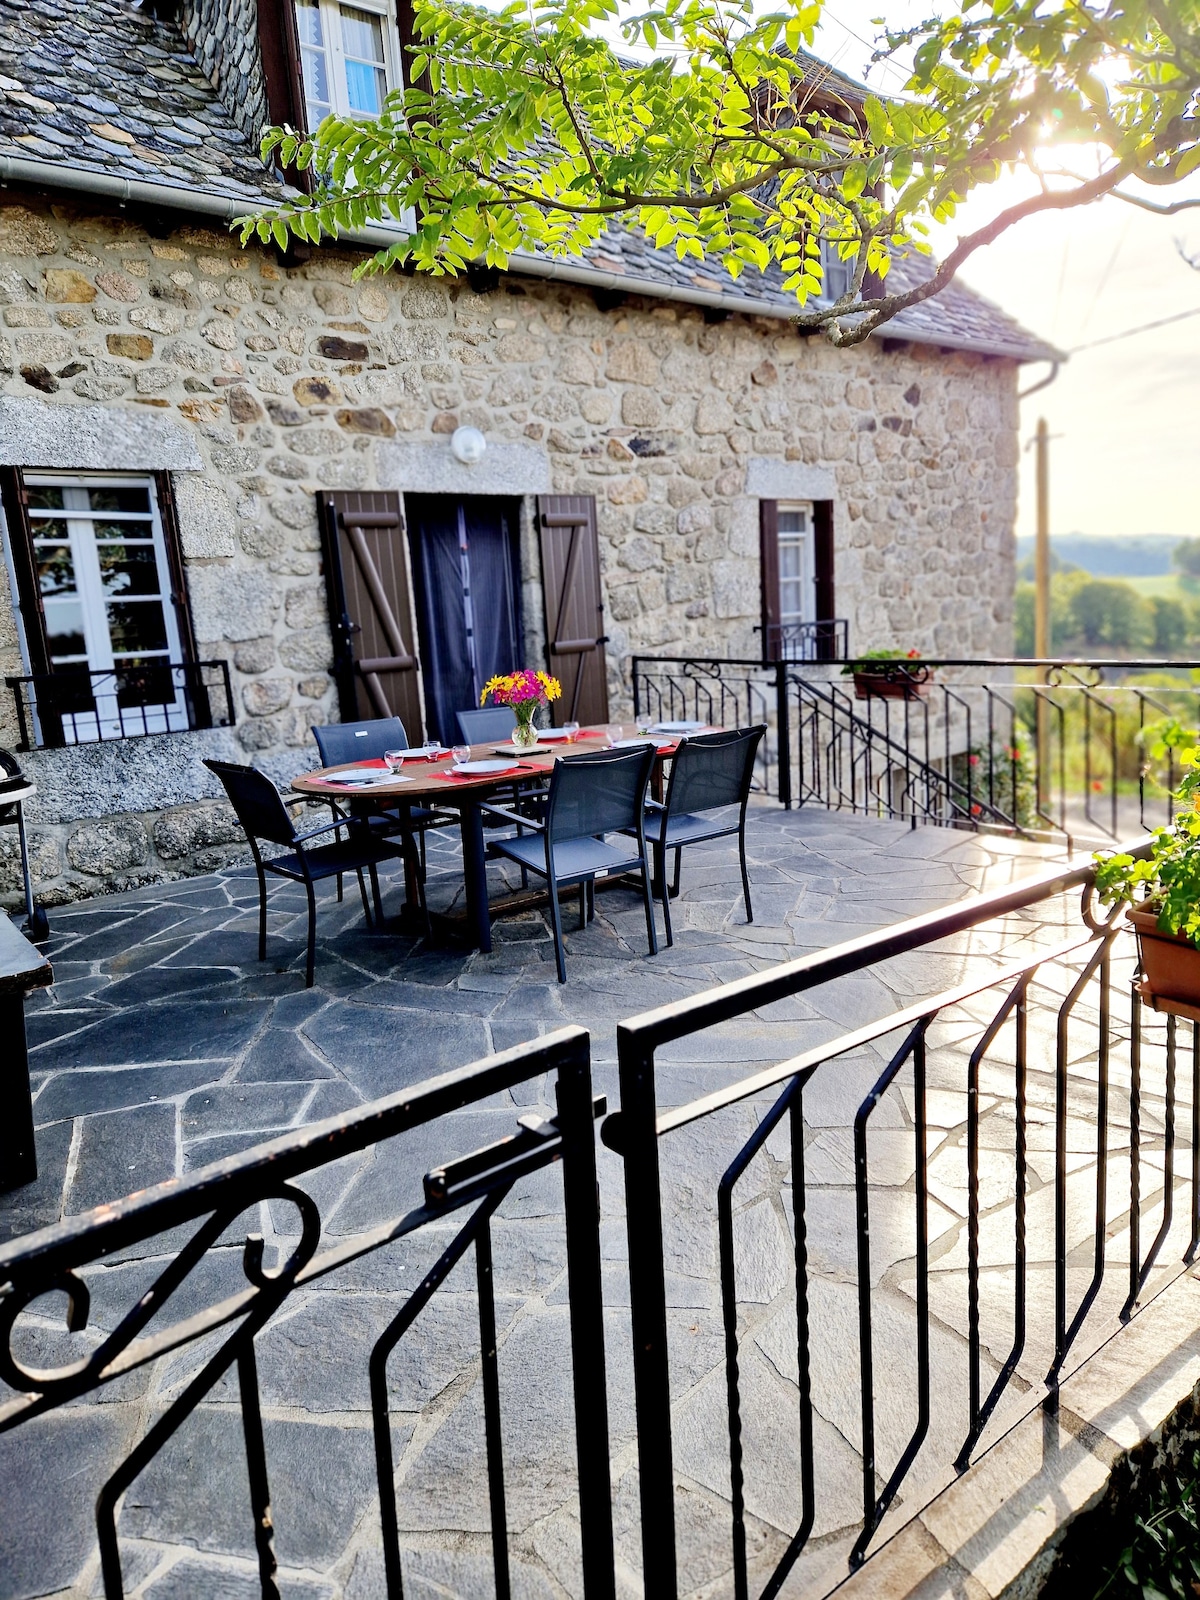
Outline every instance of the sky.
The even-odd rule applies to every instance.
[[[1200,258],[1200,210],[1162,219],[1110,199],[1084,209],[1029,219],[975,255],[961,274],[962,280],[994,301],[1029,329],[1070,355],[1053,384],[1022,403],[1021,436],[1023,446],[1044,414],[1051,429],[1051,532],[1120,535],[1143,533],[1200,534],[1200,316],[1090,350],[1079,346],[1200,306],[1200,273],[1182,260],[1176,241]],[[864,77],[882,0],[838,0],[827,11],[815,52],[853,76]],[[939,254],[1029,190],[1014,177],[974,196],[934,244]],[[1033,455],[1023,448],[1018,534],[1034,532]],[[890,23],[903,26],[933,7],[899,0],[885,8]],[[874,68],[866,81],[884,90],[903,86],[899,74]],[[1023,368],[1022,388],[1046,374],[1046,366]],[[1200,197],[1200,182],[1187,191]]]

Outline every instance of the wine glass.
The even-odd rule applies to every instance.
[[[423,755],[427,761],[432,762],[438,760],[441,752],[441,746],[438,741],[430,739],[426,739],[421,747]]]
[[[464,744],[452,746],[451,752],[455,768],[459,769],[469,762],[471,757],[471,746]]]
[[[623,730],[621,725],[615,724],[608,724],[605,729],[605,736],[609,748],[615,747],[621,739]]]
[[[396,774],[401,771],[406,752],[401,750],[386,750],[384,754],[384,761],[390,773]]]
[[[580,730],[580,723],[577,721],[569,721],[564,723],[563,727],[567,742],[573,744],[577,740]]]

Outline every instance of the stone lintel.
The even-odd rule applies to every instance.
[[[831,469],[798,462],[787,462],[772,458],[751,457],[747,467],[745,493],[752,498],[782,500],[834,500],[837,496],[835,476]]]
[[[469,467],[453,458],[447,437],[444,442],[420,443],[401,441],[380,444],[375,452],[379,487],[404,492],[518,496],[549,493],[552,486],[548,456],[543,450],[527,444],[490,442],[482,460]]]
[[[58,404],[22,397],[0,398],[0,465],[67,471],[199,472],[204,464],[189,429],[140,407]]]

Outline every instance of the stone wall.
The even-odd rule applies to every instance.
[[[394,275],[352,283],[356,255],[329,249],[293,269],[218,232],[188,226],[161,240],[120,216],[29,201],[0,207],[0,460],[27,465],[172,469],[199,654],[230,661],[238,711],[236,730],[30,755],[26,763],[47,791],[37,814],[42,891],[52,900],[89,892],[126,874],[201,870],[227,842],[203,835],[187,853],[162,852],[155,818],[217,793],[199,758],[216,750],[252,758],[281,781],[312,760],[309,724],[336,716],[314,496],[320,488],[585,493],[597,496],[614,712],[626,703],[630,652],[758,655],[758,496],[834,499],[837,602],[856,648],[894,645],[953,655],[1007,654],[1011,647],[1017,408],[1014,364],[916,346],[839,351],[768,317],[707,324],[701,311],[640,298],[602,312],[584,288],[511,277],[484,295],[459,282]],[[119,815],[130,829],[119,869],[71,837],[76,827]],[[485,430],[490,447],[478,469],[456,466],[447,436],[467,422]],[[0,592],[0,667],[22,670],[9,595]],[[524,595],[537,593],[535,541],[524,539]],[[0,744],[16,743],[11,702],[0,708]]]
[[[185,0],[177,22],[199,65],[221,97],[222,104],[238,128],[257,146],[263,128],[269,124],[262,64],[257,39],[257,0]]]

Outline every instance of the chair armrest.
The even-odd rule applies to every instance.
[[[644,811],[660,813],[665,812],[666,808],[665,804],[649,796],[647,796],[644,802]]]
[[[512,824],[530,828],[536,831],[544,831],[545,824],[536,819],[521,815],[504,807],[485,803],[481,803],[478,809],[481,813],[496,817],[501,820]]]
[[[350,820],[344,816],[340,816],[317,827],[295,835],[292,843],[296,845],[301,844],[324,833],[345,827]]]

